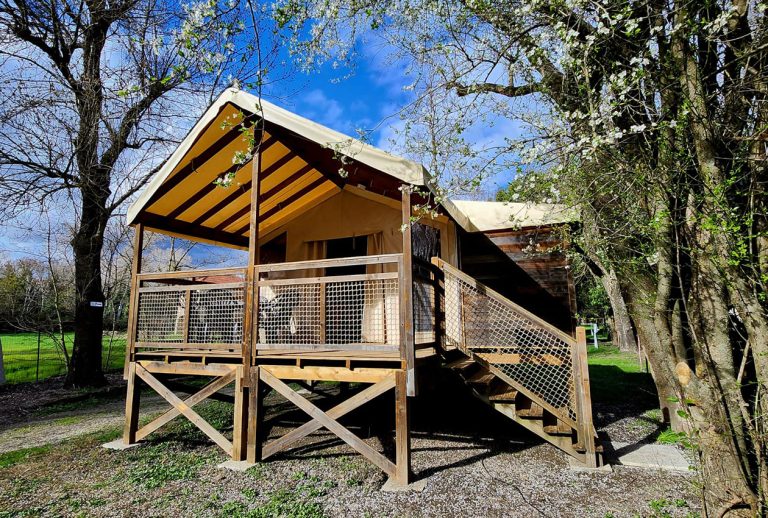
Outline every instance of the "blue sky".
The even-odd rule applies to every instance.
[[[413,81],[405,74],[403,65],[390,60],[386,47],[371,45],[359,53],[353,70],[325,65],[316,71],[302,74],[265,92],[265,98],[300,115],[354,137],[359,137],[358,129],[369,131],[368,141],[372,144],[397,154],[400,150],[390,141],[401,123],[396,113],[409,102],[412,93],[403,88]],[[0,259],[7,257],[35,256],[40,257],[45,255],[45,241],[36,230],[30,218],[20,218],[20,222],[7,222],[0,231]],[[492,125],[473,128],[468,137],[480,142],[499,140],[520,130],[515,122],[501,120]],[[488,196],[507,183],[509,175],[503,174],[487,182],[484,190]]]

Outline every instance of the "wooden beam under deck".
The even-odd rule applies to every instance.
[[[377,383],[393,377],[397,370],[388,368],[371,368],[361,367],[356,369],[334,366],[311,366],[301,367],[293,365],[280,365],[260,364],[261,370],[267,372],[280,379],[289,380],[330,381],[364,383]]]

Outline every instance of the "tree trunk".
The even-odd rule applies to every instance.
[[[601,282],[605,290],[609,300],[613,314],[614,328],[613,342],[621,351],[635,352],[637,349],[637,342],[635,338],[634,330],[623,294],[615,271],[612,269],[600,277]]]
[[[679,361],[673,334],[659,332],[659,321],[672,318],[673,312],[658,314],[655,309],[665,304],[654,305],[653,301],[659,294],[652,279],[638,275],[632,278],[627,277],[628,287],[628,306],[633,321],[637,327],[639,337],[646,349],[664,418],[669,422],[673,431],[685,431],[689,434],[699,456],[703,497],[707,516],[752,516],[757,508],[757,499],[748,481],[744,468],[742,452],[732,424],[741,420],[728,415],[732,405],[723,398],[724,393],[718,373],[706,368],[691,370],[686,361]],[[701,335],[707,330],[699,329],[699,339],[709,339]]]
[[[81,223],[72,242],[75,260],[76,307],[75,312],[75,337],[72,358],[65,385],[79,387],[106,385],[102,367],[102,344],[104,299],[101,276],[101,256],[103,245],[103,234],[107,219],[104,205],[84,195]]]

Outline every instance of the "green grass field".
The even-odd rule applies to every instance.
[[[652,405],[658,405],[655,387],[651,375],[645,371],[645,366],[639,362],[637,354],[633,352],[622,352],[616,347],[609,345],[602,345],[597,349],[590,347],[588,351],[588,358],[592,396],[593,400],[609,404],[619,404],[630,402],[643,406]]]
[[[4,369],[7,383],[15,383],[35,381],[36,379],[43,380],[49,377],[66,373],[66,367],[63,353],[50,336],[40,335],[39,366],[38,362],[38,333],[0,333],[0,341],[2,345]],[[117,334],[112,342],[110,351],[110,335],[105,333],[103,341],[103,361],[106,370],[118,370],[123,368],[126,340],[124,334]],[[65,333],[64,338],[67,349],[71,355],[74,333]]]

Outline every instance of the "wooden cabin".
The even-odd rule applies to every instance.
[[[429,173],[420,165],[389,154],[282,109],[245,92],[229,88],[208,109],[128,211],[128,223],[136,228],[126,368],[128,386],[124,442],[131,445],[183,414],[235,460],[254,464],[284,451],[319,428],[327,428],[399,483],[407,485],[410,475],[409,399],[418,395],[420,366],[437,361],[465,378],[468,390],[507,416],[590,467],[601,463],[591,415],[584,342],[573,335],[572,283],[563,255],[527,264],[517,248],[541,222],[531,225],[535,211],[548,213],[547,229],[574,221],[573,215],[556,216],[557,208],[495,204],[496,224],[488,226],[488,207],[466,202],[446,202],[422,218],[412,208],[432,203]],[[142,243],[146,230],[249,252],[243,267],[145,274],[141,269]],[[338,422],[344,414],[393,389],[396,455],[389,459]],[[307,423],[269,442],[263,431],[263,397],[272,389],[309,415]],[[341,381],[368,385],[331,409],[321,409],[288,386],[295,381]],[[192,407],[230,384],[234,384],[233,433],[231,439],[202,419]],[[138,426],[140,382],[148,385],[172,405],[169,411],[143,427]],[[184,401],[170,389],[164,375],[212,377],[213,381]],[[514,210],[530,213],[519,226],[501,213]],[[241,129],[253,126],[254,151],[248,154],[250,134]]]

